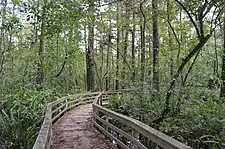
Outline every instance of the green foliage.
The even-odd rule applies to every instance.
[[[173,103],[171,108],[173,112],[166,118],[160,126],[159,130],[180,141],[188,144],[195,148],[204,144],[201,139],[201,138],[209,135],[213,137],[216,145],[218,146],[222,145],[225,141],[225,103],[220,101],[215,91],[206,90],[207,101],[202,101],[202,97],[200,93],[199,95],[200,90],[198,89],[194,94],[190,95],[190,91],[193,93],[191,89],[186,89],[186,92],[182,92],[182,97],[178,96],[173,99]],[[111,97],[108,107],[115,111],[121,113],[139,120],[151,126],[156,126],[153,122],[160,114],[164,104],[163,100],[153,100],[154,93],[145,92],[141,95],[134,94],[130,93],[124,96],[119,95]],[[179,112],[176,111],[177,105],[178,100],[182,100]]]
[[[109,105],[111,109],[139,120],[154,127],[153,121],[159,117],[165,104],[165,98],[169,84],[178,67],[199,41],[192,23],[186,13],[176,1],[158,1],[159,14],[158,22],[160,42],[159,51],[160,92],[152,91],[152,37],[152,14],[151,1],[145,1],[142,8],[146,18],[145,43],[145,75],[143,79],[141,68],[141,59],[140,30],[141,20],[140,3],[131,0],[128,6],[124,1],[119,2],[117,13],[117,3],[107,3],[111,1],[94,1],[52,0],[48,1],[28,0],[10,0],[2,10],[1,16],[2,22],[0,47],[0,148],[31,148],[41,124],[45,107],[47,102],[56,99],[55,96],[59,96],[58,92],[63,95],[77,92],[85,89],[86,78],[85,51],[88,46],[88,33],[90,21],[94,22],[94,45],[93,58],[95,70],[97,89],[104,89],[107,81],[108,88],[113,89],[117,79],[119,88],[129,88],[133,85],[141,89],[134,94],[120,95],[113,96]],[[215,91],[205,90],[209,101],[203,102],[201,98],[201,88],[206,88],[210,76],[219,78],[220,69],[214,70],[215,65],[221,63],[220,57],[223,53],[222,40],[218,22],[223,24],[214,18],[220,9],[214,10],[222,6],[223,0],[211,1],[188,0],[181,2],[193,18],[200,31],[199,21],[200,13],[203,6],[208,6],[203,10],[205,14],[203,28],[205,35],[209,32],[210,25],[217,26],[216,30],[217,45],[214,45],[214,38],[210,39],[202,49],[192,69],[188,69],[192,67],[193,57],[187,64],[177,80],[175,89],[173,90],[169,105],[170,111],[167,118],[161,123],[160,130],[180,140],[192,144],[195,140],[199,141],[202,136],[210,135],[214,136],[216,142],[224,142],[224,121],[225,106],[219,100],[217,86]],[[43,62],[44,77],[42,91],[35,91],[39,55],[41,26],[45,19],[44,41]],[[186,74],[189,74],[185,85],[198,87],[183,88],[182,83]],[[94,2],[93,13],[89,9],[90,3]],[[134,45],[131,44],[131,37],[134,33]],[[134,64],[131,58],[132,50],[134,54]],[[42,16],[45,7],[46,19]],[[125,32],[130,37],[125,41]],[[129,46],[125,54],[125,45]],[[117,61],[117,52],[119,52],[119,58]],[[117,31],[121,34],[117,38]],[[215,56],[217,50],[218,61]],[[126,15],[130,15],[128,21]],[[169,20],[171,26],[167,25]],[[120,39],[119,44],[116,39]],[[135,77],[131,80],[134,73]]]
[[[12,148],[25,149],[32,148],[33,144],[36,139],[39,130],[42,123],[45,109],[46,103],[55,99],[58,94],[54,91],[48,90],[40,92],[31,90],[22,90],[22,89],[17,92],[13,94],[10,94],[4,97],[1,97],[0,102],[0,110],[1,108],[0,115],[0,148]]]
[[[199,142],[200,142],[200,138],[205,135],[210,135],[215,137],[215,141],[220,143],[225,142],[225,119],[224,121],[225,113],[225,103],[223,103],[217,99],[212,96],[209,96],[207,101],[205,102],[197,98],[187,107],[182,112],[175,116],[169,117],[166,119],[162,125],[162,129],[168,134],[173,136],[178,139],[181,135],[184,140],[185,140],[192,143],[197,140]]]

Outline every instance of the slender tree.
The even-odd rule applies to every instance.
[[[116,90],[120,89],[119,88],[119,73],[120,65],[119,67],[120,63],[119,65],[120,61],[120,29],[119,25],[120,21],[119,23],[120,19],[120,12],[119,14],[120,6],[120,2],[118,2],[117,5],[117,20],[116,18],[117,22],[117,41],[116,39],[117,43],[117,51],[116,56],[117,54],[116,59]]]
[[[171,26],[170,28],[171,22],[170,24],[171,20],[171,15],[170,17],[171,13],[171,1],[169,0],[167,0],[167,21],[169,22],[168,31],[169,43],[168,47],[169,45],[170,55],[170,65],[169,63],[170,67],[170,72],[171,78],[173,77],[174,69],[174,62],[173,53],[173,49],[172,45],[173,47],[172,42],[173,44],[172,39]]]
[[[146,54],[145,49],[145,41],[146,43],[145,39],[146,23],[146,18],[145,13],[143,9],[143,6],[146,0],[145,0],[141,2],[140,5],[140,10],[141,14],[140,19],[140,24],[141,40],[141,81],[144,81],[145,79],[145,52]]]
[[[132,44],[131,51],[131,57],[132,69],[133,73],[132,71],[132,76],[131,79],[133,83],[135,80],[135,52],[136,54],[135,47],[135,39],[136,27],[135,23],[136,15],[135,17],[136,11],[134,8],[132,14],[133,25],[133,29],[131,31],[132,37],[131,46]]]
[[[123,32],[124,32],[124,36],[123,49],[123,65],[122,69],[121,76],[124,80],[126,80],[126,73],[127,57],[128,45],[129,39],[128,41],[129,31],[129,21],[130,17],[129,2],[131,1],[127,0],[125,2],[125,22],[126,20],[125,24]],[[125,82],[124,82],[122,86],[122,88],[125,88]]]
[[[95,81],[94,66],[94,62],[93,58],[94,54],[94,0],[89,0],[89,6],[88,10],[90,17],[89,15],[88,26],[88,46],[86,50],[86,72],[87,90],[89,91],[93,91],[95,88]]]
[[[217,47],[217,43],[216,30],[214,30],[214,35],[213,33],[214,39],[214,45],[215,53],[215,57],[213,61],[214,66],[213,70],[213,74],[214,76],[218,76],[218,56]]]
[[[44,69],[44,58],[46,50],[45,47],[45,39],[46,21],[47,9],[46,11],[47,1],[45,0],[43,2],[42,14],[41,31],[39,47],[38,55],[38,59],[37,74],[36,80],[37,88],[41,88],[42,86],[42,84],[44,80],[44,74],[45,76]]]
[[[2,17],[1,26],[1,30],[0,45],[0,74],[3,70],[4,61],[5,59],[4,54],[6,49],[6,45],[5,36],[6,36],[5,27],[4,28],[6,21],[6,12],[7,0],[1,0],[2,7],[1,12],[1,19]]]
[[[157,0],[152,0],[153,17],[153,89],[154,89],[158,91],[159,89],[159,42],[158,25],[158,5],[157,7],[158,3]]]
[[[221,78],[222,82],[221,86],[220,97],[225,97],[225,13],[224,11],[223,22],[223,40],[224,44],[223,42],[223,48],[222,61],[222,65]],[[225,0],[224,1],[224,8],[225,6]]]

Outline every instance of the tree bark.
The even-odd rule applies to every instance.
[[[218,59],[217,46],[217,41],[216,37],[217,39],[216,34],[216,30],[214,30],[214,42],[215,54],[215,58],[213,62],[214,66],[213,70],[213,74],[214,76],[218,76]]]
[[[135,37],[136,27],[135,23],[133,23],[133,28],[131,32],[132,34],[132,39],[131,43],[132,41],[131,45],[132,43],[131,54],[131,58],[132,56],[131,61],[132,65],[132,69],[133,73],[132,71],[132,77],[131,78],[132,82],[135,82]],[[133,22],[135,19],[135,13],[136,13],[134,9],[133,11],[133,17],[132,15]]]
[[[1,0],[1,2],[3,6],[1,11],[2,13],[1,17],[2,17],[1,31],[0,42],[0,74],[3,70],[3,67],[5,59],[4,54],[6,50],[5,39],[5,26],[4,28],[5,24],[6,16],[6,12],[7,0]]]
[[[141,22],[140,20],[141,25],[140,23],[141,38],[141,81],[144,82],[145,80],[145,52],[146,54],[145,49],[145,37],[146,23],[146,19],[143,9],[143,5],[145,1],[144,1],[142,2],[141,2],[140,6],[141,16],[140,18]]]
[[[222,82],[221,86],[220,97],[225,97],[225,13],[224,11],[223,21],[224,19],[223,23],[224,21],[223,26],[223,40],[224,44],[223,42],[223,47],[222,62],[222,67],[221,78]],[[225,6],[225,2],[224,0],[224,4]]]
[[[119,28],[120,14],[119,12],[120,8],[119,10],[120,6],[119,8],[120,3],[118,1],[117,6],[117,52],[116,56],[117,54],[116,61],[116,90],[120,89],[119,88],[119,69],[120,67],[119,68],[120,63],[119,65],[120,61],[120,26]]]
[[[170,56],[170,65],[169,63],[170,67],[170,75],[172,79],[174,72],[174,64],[173,53],[173,49],[172,45],[173,47],[172,43],[173,45],[172,38],[172,34],[170,29],[174,29],[170,27],[172,26],[169,25],[171,25],[170,21],[171,21],[170,13],[171,13],[170,9],[171,11],[170,0],[167,0],[167,20],[169,23],[168,30],[169,42]]]
[[[129,12],[128,5],[129,1],[125,1],[125,16],[126,24],[124,30],[125,35],[124,38],[123,54],[123,68],[121,74],[121,78],[122,76],[123,80],[126,80],[126,68],[127,60],[127,56],[128,42],[129,42],[128,40],[129,30],[128,32],[129,27],[129,23],[128,22],[130,17],[128,16],[130,15]],[[125,87],[125,83],[127,82],[123,82],[122,86],[123,90]]]
[[[36,84],[38,89],[41,89],[42,88],[42,84],[44,80],[44,74],[45,76],[44,69],[44,64],[45,48],[45,36],[46,20],[46,0],[44,0],[43,3],[42,18],[41,31],[40,40],[40,44],[38,54],[38,58],[37,71]]]
[[[158,26],[158,13],[157,0],[152,0],[153,16],[153,89],[156,89],[154,90],[159,91],[159,43]]]
[[[88,10],[90,15],[90,19],[88,21],[88,48],[86,50],[86,70],[87,90],[90,91],[94,91],[95,89],[95,81],[94,66],[94,62],[93,58],[94,54],[93,55],[94,51],[94,13],[93,15],[94,9],[94,2],[93,0],[89,0],[89,6]]]

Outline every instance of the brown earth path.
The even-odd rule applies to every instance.
[[[116,149],[109,140],[106,140],[104,136],[92,127],[91,122],[92,112],[92,108],[91,104],[87,105],[86,105],[78,107],[69,111],[53,125],[53,135],[52,139],[53,143],[53,149]]]

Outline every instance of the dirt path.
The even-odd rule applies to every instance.
[[[54,124],[53,129],[53,149],[116,149],[109,140],[106,140],[104,136],[97,131],[92,128],[91,124],[92,108],[90,104],[89,105],[81,106],[72,110],[68,112],[60,119]]]

